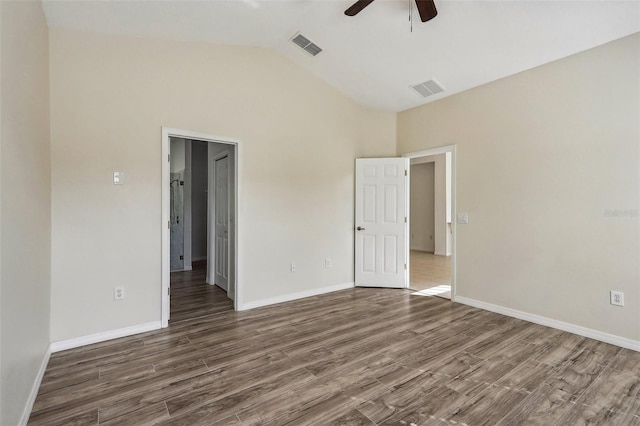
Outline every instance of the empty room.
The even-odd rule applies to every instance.
[[[640,1],[270,0],[138,1],[33,1],[0,1],[0,425],[517,425],[640,425]]]

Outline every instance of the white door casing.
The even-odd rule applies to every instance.
[[[447,200],[449,211],[447,211],[447,217],[454,216],[457,208],[456,195],[456,145],[447,145],[420,151],[412,152],[403,154],[403,158],[412,159],[419,158],[441,154],[447,154],[447,168],[450,168],[450,172],[447,175],[447,185],[450,189],[450,200]],[[455,220],[453,220],[449,229],[451,233],[450,237],[451,251],[451,301],[456,302],[457,284],[457,258],[456,254],[457,248],[456,238],[457,232],[457,228]],[[410,269],[410,263],[407,262],[409,272]]]
[[[237,219],[239,201],[242,197],[241,190],[242,185],[241,172],[242,145],[240,141],[225,137],[220,137],[188,130],[162,127],[161,146],[161,171],[162,203],[160,227],[161,239],[161,289],[160,296],[161,327],[168,327],[170,314],[170,185],[170,138],[173,137],[228,145],[232,154],[230,185],[233,197],[231,202],[233,203],[229,222],[232,242],[232,252],[230,253],[231,265],[229,272],[229,283],[232,290],[235,311],[245,309],[242,281],[242,259],[239,255],[239,246],[237,242],[241,235],[241,228],[240,223]]]
[[[366,158],[356,160],[355,250],[355,282],[357,286],[403,288],[407,288],[407,246],[407,188],[409,159],[405,158]]]

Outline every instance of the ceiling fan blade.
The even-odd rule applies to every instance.
[[[430,20],[437,16],[437,11],[433,0],[415,0],[418,11],[422,22],[425,22]]]
[[[345,11],[345,15],[350,16],[354,16],[364,9],[367,6],[375,0],[359,0],[350,7]]]

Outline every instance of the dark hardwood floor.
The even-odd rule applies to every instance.
[[[182,425],[414,425],[512,425],[529,424],[552,425],[640,425],[640,353],[433,297],[412,296],[410,291],[357,288],[243,312],[228,311],[172,323],[169,328],[57,353],[51,357],[30,421],[31,425],[141,425],[145,424]]]
[[[170,325],[182,321],[217,314],[223,312],[233,311],[233,301],[227,297],[226,293],[220,288],[214,285],[210,285],[205,282],[206,276],[206,261],[199,261],[192,264],[192,271],[178,272],[172,272],[170,275],[171,291],[171,306]]]

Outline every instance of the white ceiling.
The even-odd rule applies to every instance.
[[[591,0],[587,1],[566,0],[472,1],[435,0],[439,16],[426,23],[421,23],[414,9],[413,33],[408,20],[410,0],[376,0],[357,16],[349,18],[342,13],[356,0],[303,0],[113,1],[68,1],[46,0],[43,5],[50,28],[64,28],[116,34],[273,48],[362,105],[378,110],[401,111],[567,56],[640,31],[640,1]],[[440,82],[447,90],[424,100],[408,87],[432,78]],[[323,51],[314,58],[288,40],[298,31],[321,47]]]

